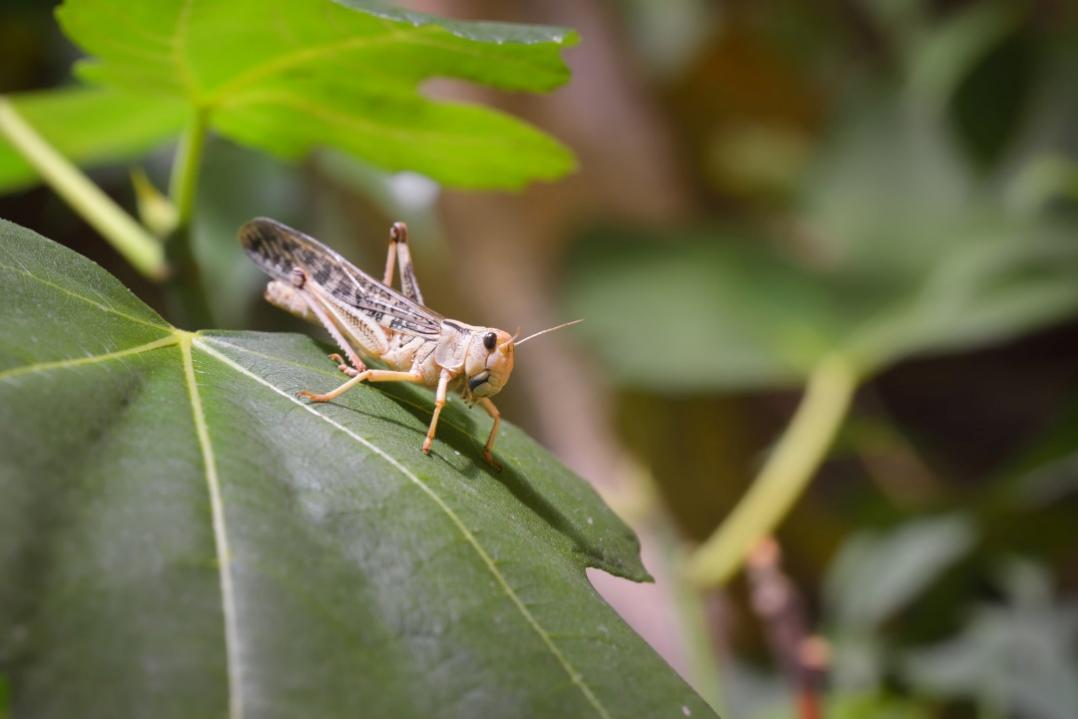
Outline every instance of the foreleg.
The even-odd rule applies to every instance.
[[[485,460],[496,469],[500,470],[501,466],[493,457],[492,451],[499,427],[500,423],[500,412],[494,404],[489,398],[484,397],[477,402],[488,414],[492,418],[493,422],[488,438],[484,447],[483,454]]]
[[[447,387],[451,378],[450,371],[443,369],[440,375],[436,395],[434,411],[427,433],[422,446],[422,451],[428,455],[435,436],[436,428],[440,414],[446,402]]]

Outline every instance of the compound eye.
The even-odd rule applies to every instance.
[[[489,350],[494,351],[496,344],[496,340],[497,338],[495,332],[489,332],[484,335],[483,339],[483,343],[485,347]]]

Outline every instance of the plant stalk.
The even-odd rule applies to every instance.
[[[810,375],[803,398],[792,420],[748,492],[725,521],[688,559],[686,569],[690,582],[703,587],[723,584],[736,573],[754,546],[773,531],[790,509],[822,462],[848,410],[858,382],[858,374],[844,357],[833,355],[823,359]]]
[[[174,271],[165,289],[171,318],[175,324],[195,329],[211,326],[212,317],[201,280],[201,273],[194,253],[192,224],[197,195],[201,164],[207,131],[207,116],[205,110],[196,110],[180,139],[173,164],[169,190],[170,199],[176,210],[176,224],[166,243],[167,258]]]
[[[201,163],[207,131],[207,120],[206,111],[197,110],[185,129],[178,145],[170,179],[169,196],[177,212],[177,221],[180,226],[189,225],[193,217]]]
[[[79,169],[56,150],[21,116],[8,99],[0,97],[0,133],[42,177],[44,181],[99,233],[133,266],[145,276],[160,281],[168,275],[163,246],[133,218],[108,196]]]

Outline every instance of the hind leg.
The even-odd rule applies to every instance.
[[[401,291],[405,296],[421,305],[425,305],[416,277],[408,243],[408,233],[407,226],[402,222],[395,222],[390,229],[390,244],[388,249],[385,273],[383,277],[383,284],[391,287],[395,265],[399,260],[399,268]]]

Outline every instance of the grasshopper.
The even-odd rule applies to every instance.
[[[297,395],[313,402],[330,402],[362,382],[410,382],[436,389],[434,412],[421,448],[428,455],[435,436],[438,420],[449,391],[458,391],[468,405],[478,404],[492,418],[493,424],[483,450],[484,460],[498,468],[492,452],[500,422],[500,413],[490,398],[505,387],[514,366],[514,348],[533,338],[579,322],[569,322],[537,332],[521,340],[503,330],[466,324],[443,316],[426,307],[415,276],[404,222],[393,223],[383,280],[379,282],[313,238],[269,218],[255,218],[241,227],[238,238],[252,260],[271,278],[263,295],[268,302],[305,320],[321,324],[344,353],[328,356],[349,379],[326,393],[302,391]],[[391,287],[394,269],[399,261],[400,293]],[[388,369],[368,369],[363,358],[377,360]]]

